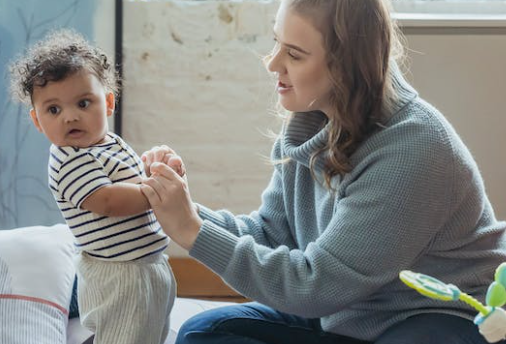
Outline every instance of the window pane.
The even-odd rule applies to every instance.
[[[466,14],[490,14],[497,15],[506,14],[506,0],[392,0],[393,6],[396,12],[403,13],[443,13]]]

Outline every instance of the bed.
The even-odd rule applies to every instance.
[[[78,318],[72,318],[71,301],[76,301],[72,296],[74,290],[75,272],[73,262],[75,252],[72,236],[66,225],[59,224],[52,226],[34,226],[0,231],[0,343],[17,344],[91,344],[93,339],[90,332],[81,326]],[[185,320],[205,310],[247,300],[229,288],[215,275],[202,265],[188,258],[176,258],[171,261],[178,285],[178,294],[171,316],[170,332],[165,344],[173,344],[179,329]]]

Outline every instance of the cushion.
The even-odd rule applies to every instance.
[[[56,344],[67,343],[67,326],[70,300],[75,276],[73,260],[75,253],[72,234],[66,225],[59,224],[50,227],[42,226],[27,227],[0,231],[0,313],[2,317],[0,324],[0,343],[18,344],[52,343]]]

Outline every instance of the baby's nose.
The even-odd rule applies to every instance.
[[[76,112],[72,111],[66,111],[68,112],[64,113],[64,118],[65,122],[71,122],[79,120],[79,116]]]

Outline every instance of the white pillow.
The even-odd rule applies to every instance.
[[[66,225],[59,224],[49,227],[41,226],[27,227],[0,231],[0,343],[19,344],[32,344],[43,343],[62,344],[66,343],[66,331],[69,307],[75,273],[73,261],[75,253],[72,234]]]

